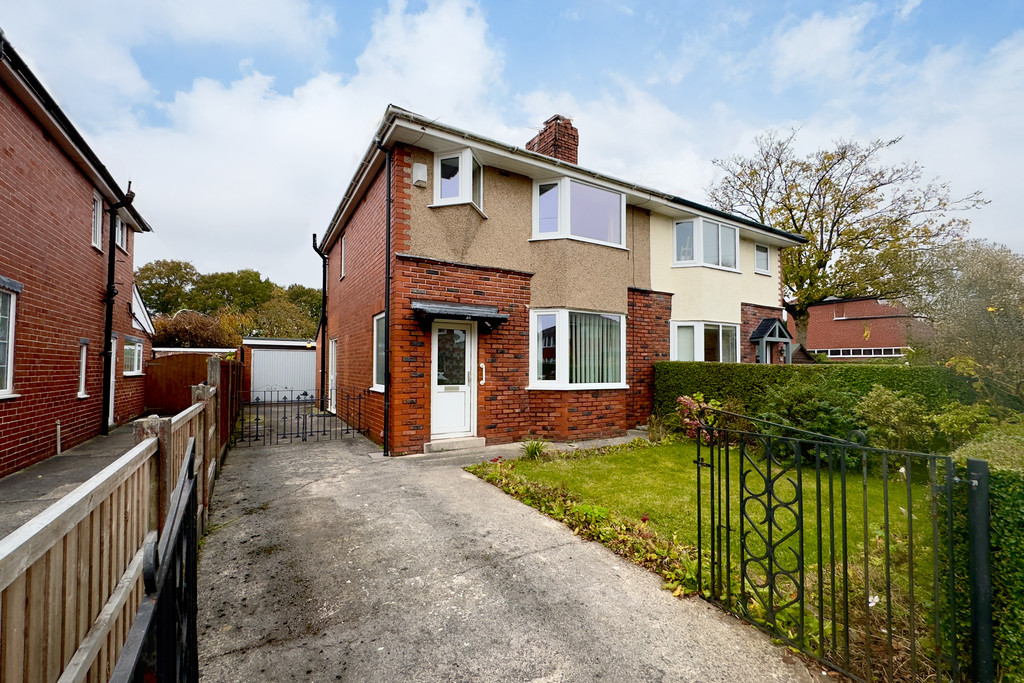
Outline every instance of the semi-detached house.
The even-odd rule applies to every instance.
[[[0,31],[0,476],[16,471],[106,431],[137,416],[144,410],[144,361],[151,347],[151,322],[133,281],[134,237],[151,229],[51,96]]]
[[[646,421],[652,406],[653,363],[669,359],[727,362],[787,362],[789,345],[780,298],[779,250],[800,243],[802,238],[662,192],[608,177],[577,165],[578,133],[568,118],[553,116],[524,150],[390,106],[318,247],[326,258],[327,312],[321,331],[320,390],[331,407],[344,414],[360,393],[361,420],[391,454],[413,453],[474,443],[502,443],[528,438],[564,440],[615,435]]]

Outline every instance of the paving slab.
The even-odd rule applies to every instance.
[[[674,599],[657,576],[625,561],[598,543],[582,540],[565,527],[460,469],[464,465],[515,451],[508,448],[385,459],[375,445],[359,437],[334,442],[233,450],[228,454],[212,503],[211,529],[203,544],[199,566],[199,633],[201,678],[209,682],[302,681],[808,681],[822,676],[760,633],[700,599]]]
[[[0,539],[8,535],[69,493],[135,446],[134,427],[129,424],[110,431],[108,435],[95,437],[61,453],[0,479]]]

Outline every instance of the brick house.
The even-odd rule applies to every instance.
[[[832,297],[808,307],[807,340],[805,345],[808,353],[826,355],[830,360],[857,361],[884,358],[903,358],[909,348],[909,337],[928,334],[929,328],[928,323],[915,317],[901,304],[872,297],[841,299]]]
[[[133,281],[133,250],[135,235],[150,229],[88,145],[6,39],[0,33],[0,476],[11,473],[106,431],[109,425],[121,424],[142,412],[144,397],[143,361],[151,346],[151,322]]]
[[[392,105],[384,117],[319,246],[326,259],[326,334],[320,333],[326,368],[318,367],[320,386],[332,404],[346,396],[364,394],[362,420],[371,424],[371,436],[395,454],[534,438],[561,440],[617,435],[646,420],[651,410],[653,363],[669,359],[738,362],[768,362],[785,362],[785,355],[770,352],[790,339],[749,339],[765,319],[782,321],[778,250],[801,242],[801,238],[661,192],[605,176],[577,165],[578,133],[569,119],[555,115],[524,149],[440,124]],[[780,321],[765,334],[785,330]]]

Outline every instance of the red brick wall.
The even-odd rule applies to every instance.
[[[904,347],[907,343],[907,330],[911,320],[904,307],[884,305],[874,299],[823,303],[810,307],[807,334],[807,349],[814,349]]]
[[[740,359],[742,363],[757,363],[756,356],[757,344],[750,342],[750,336],[762,320],[766,318],[775,318],[782,319],[782,309],[778,308],[746,303],[741,303],[740,350]],[[771,359],[773,364],[785,364],[785,357],[780,344],[768,344]]]
[[[670,360],[670,327],[672,294],[631,288],[628,293],[628,306],[626,351],[627,355],[627,382],[629,386],[629,406],[628,425],[646,424],[653,405],[654,363]]]
[[[526,149],[574,164],[578,164],[578,155],[579,137],[577,129],[572,125],[571,119],[559,115],[555,115],[546,121],[543,129],[525,145]]]
[[[0,274],[25,286],[17,301],[13,376],[16,398],[0,400],[0,476],[8,474],[56,453],[56,420],[61,422],[64,449],[98,435],[103,414],[102,361],[105,295],[109,217],[104,213],[103,252],[91,247],[92,185],[5,87],[0,89]],[[115,418],[120,423],[141,413],[144,378],[122,377],[124,335],[146,337],[132,328],[129,308],[132,297],[134,234],[129,231],[127,254],[119,250],[115,279],[118,291],[114,308],[114,331],[120,333],[116,364]],[[79,339],[89,339],[86,389],[90,397],[78,399]],[[148,358],[150,346],[147,339],[144,352]]]

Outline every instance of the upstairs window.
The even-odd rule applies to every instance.
[[[560,238],[571,238],[598,243],[624,247],[625,199],[623,194],[567,178],[555,180],[535,182],[533,206],[533,239]]]
[[[116,245],[122,250],[127,251],[127,225],[121,220],[119,216],[115,216],[114,223],[115,221],[115,233]]]
[[[467,149],[455,153],[435,155],[434,166],[434,205],[442,205],[470,203],[483,212],[483,167],[474,157],[471,150]]]
[[[91,245],[102,251],[102,236],[103,204],[101,196],[97,193],[94,193],[92,215],[92,222]]]
[[[770,274],[770,250],[767,245],[755,244],[755,272],[763,274]]]
[[[737,257],[739,244],[738,230],[734,227],[706,219],[693,219],[675,222],[674,239],[674,265],[708,265],[733,270],[739,269]]]

